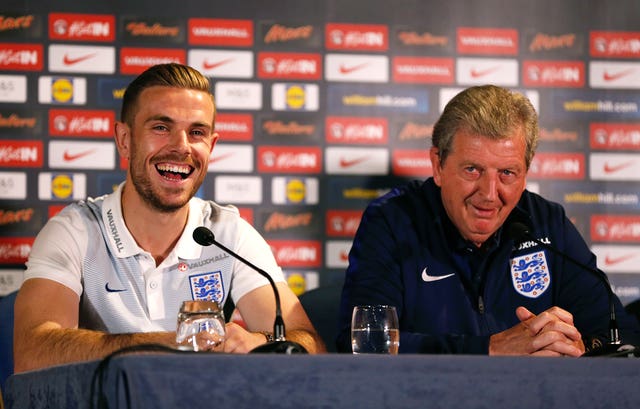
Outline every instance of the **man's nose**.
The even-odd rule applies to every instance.
[[[178,130],[174,132],[173,131],[171,138],[171,145],[177,149],[181,150],[185,148],[189,145],[188,132],[184,130]]]
[[[498,196],[499,176],[497,173],[489,172],[485,172],[481,177],[479,181],[479,189],[483,197],[489,200],[495,200]]]

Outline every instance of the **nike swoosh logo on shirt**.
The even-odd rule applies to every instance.
[[[454,275],[454,273],[446,274],[448,275],[438,276],[432,276],[427,273],[427,268],[425,267],[423,271],[421,276],[423,281],[428,282],[432,282],[440,280],[445,279]]]
[[[105,290],[108,292],[122,292],[127,290],[125,289],[113,289],[109,287],[109,283],[107,282],[105,285]]]

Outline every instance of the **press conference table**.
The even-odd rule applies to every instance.
[[[113,358],[105,368],[102,389],[108,408],[252,408],[490,408],[596,408],[637,409],[640,404],[640,360],[631,358],[558,358],[403,355],[396,356],[327,354],[323,355],[274,355],[262,354],[242,355],[208,354],[144,353],[123,355]],[[7,408],[91,408],[91,381],[99,362],[90,362],[66,365],[15,375],[9,378],[4,392]]]

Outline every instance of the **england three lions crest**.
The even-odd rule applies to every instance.
[[[222,275],[220,271],[210,272],[200,274],[190,275],[189,280],[193,300],[203,300],[221,302],[224,295],[224,288],[222,280]]]
[[[548,289],[551,281],[547,262],[544,251],[540,251],[511,259],[511,276],[514,289],[521,295],[531,298],[537,298]]]

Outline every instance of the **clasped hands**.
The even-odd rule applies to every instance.
[[[522,306],[515,310],[520,323],[509,329],[491,336],[489,346],[489,355],[524,355],[547,356],[569,356],[576,357],[581,355],[586,351],[580,333],[574,325],[572,314],[565,310],[555,306],[537,315]]]

